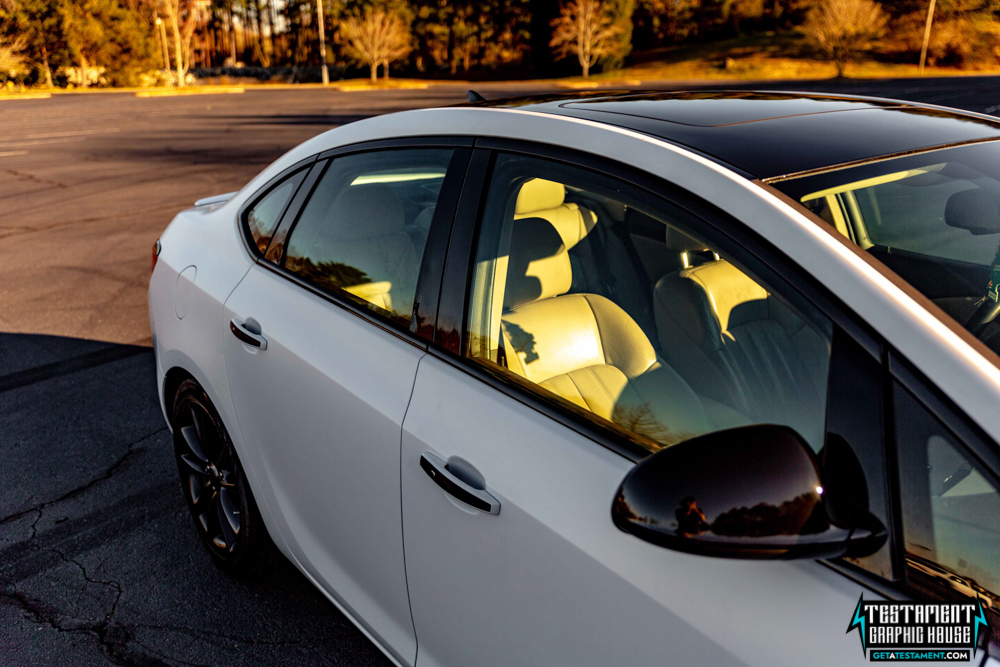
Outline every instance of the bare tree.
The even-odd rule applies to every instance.
[[[186,75],[191,63],[191,44],[193,35],[200,18],[200,14],[206,4],[206,0],[153,0],[157,8],[164,13],[166,22],[170,27],[173,37],[174,57],[179,87],[183,87]]]
[[[9,41],[0,36],[0,74],[12,75],[18,72],[23,68],[24,60],[22,53],[28,43],[24,37]]]
[[[619,21],[597,0],[572,0],[562,6],[560,16],[553,20],[553,34],[550,44],[555,50],[558,59],[565,58],[570,53],[577,54],[584,78],[589,77],[589,69],[602,57],[613,57],[621,53],[625,45],[620,37],[625,31],[625,26]]]
[[[816,42],[827,56],[837,65],[838,76],[843,76],[846,64],[871,47],[885,32],[889,18],[874,0],[821,0],[817,6],[811,10],[803,27],[808,36]]]
[[[411,37],[409,28],[398,13],[367,7],[362,15],[356,11],[343,18],[340,25],[341,36],[346,40],[345,50],[346,55],[360,64],[369,65],[372,83],[377,81],[377,68],[382,63],[387,79],[389,63],[403,58],[412,51]]]

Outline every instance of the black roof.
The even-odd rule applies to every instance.
[[[515,108],[591,120],[642,132],[689,148],[756,178],[765,179],[939,146],[1000,138],[1000,119],[933,106],[875,98],[758,91],[715,91],[643,92],[628,91],[608,93],[583,93],[479,102],[475,106]]]

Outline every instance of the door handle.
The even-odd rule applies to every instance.
[[[230,323],[230,329],[234,336],[246,344],[261,350],[266,350],[267,346],[267,342],[265,338],[259,334],[251,331],[242,323],[233,318]]]
[[[462,480],[449,470],[447,462],[439,457],[429,452],[424,452],[420,458],[420,466],[435,483],[445,491],[460,501],[482,512],[493,515],[498,515],[500,511],[500,502],[484,489],[477,488]]]

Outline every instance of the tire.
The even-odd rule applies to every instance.
[[[196,530],[217,565],[229,573],[242,576],[256,574],[271,564],[276,550],[269,536],[228,433],[207,395],[198,383],[191,379],[181,382],[174,399],[172,417],[174,447],[182,491],[193,518]]]

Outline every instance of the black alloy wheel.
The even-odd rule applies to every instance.
[[[201,538],[216,562],[225,569],[242,574],[268,561],[271,544],[227,432],[203,389],[191,379],[180,384],[174,403],[173,418],[175,454],[183,492]]]

